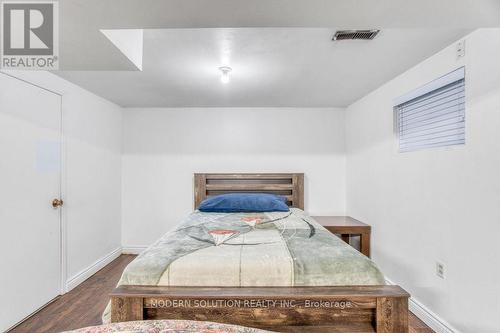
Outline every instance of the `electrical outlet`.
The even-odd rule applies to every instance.
[[[436,262],[436,274],[439,278],[444,279],[445,279],[445,268],[444,264],[440,262]]]
[[[465,40],[461,40],[456,44],[456,48],[457,60],[465,56]]]

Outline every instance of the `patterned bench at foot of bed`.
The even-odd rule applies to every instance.
[[[270,331],[267,331],[241,326],[222,324],[205,321],[175,320],[150,320],[148,321],[136,321],[116,323],[87,327],[65,332],[66,333],[144,333],[177,333],[193,332],[214,333],[266,333]]]

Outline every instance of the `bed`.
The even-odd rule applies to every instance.
[[[127,266],[116,288],[111,295],[111,302],[102,320],[116,322],[149,319],[177,319],[210,321],[283,331],[305,330],[320,331],[334,327],[338,331],[345,327],[347,331],[400,333],[408,331],[408,293],[398,286],[385,285],[383,275],[373,262],[327,231],[304,212],[304,175],[299,173],[277,174],[194,174],[194,205],[196,209],[203,200],[214,195],[237,192],[251,192],[279,194],[286,197],[291,212],[247,213],[205,213],[195,210],[174,230],[164,235]]]

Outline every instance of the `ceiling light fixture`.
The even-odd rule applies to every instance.
[[[221,82],[225,84],[229,82],[229,74],[232,70],[232,68],[227,66],[222,66],[224,67],[219,67],[219,69],[221,72]]]

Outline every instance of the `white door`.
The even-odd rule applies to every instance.
[[[7,75],[0,72],[0,252],[3,257],[0,270],[0,331],[6,330],[60,294],[61,288],[61,237],[60,232],[61,214],[60,209],[52,208],[51,201],[61,195],[61,96]]]

